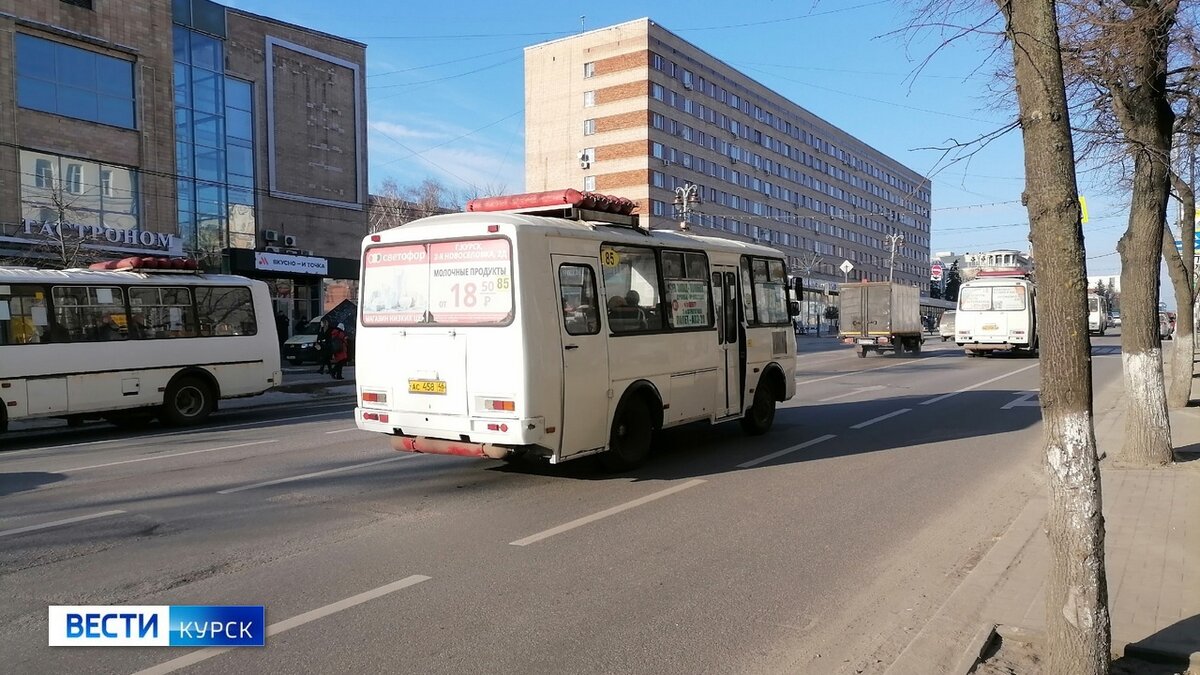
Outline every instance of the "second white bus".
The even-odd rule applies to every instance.
[[[955,322],[956,343],[965,349],[967,357],[1003,351],[1036,354],[1038,347],[1035,286],[1031,281],[1023,276],[990,276],[975,279],[962,284],[959,291]]]
[[[102,417],[120,426],[138,426],[156,417],[169,424],[184,425],[202,423],[224,398],[256,395],[282,383],[280,354],[268,290],[263,282],[235,276],[137,269],[124,271],[0,268],[0,432],[12,421],[59,416],[73,422]]]
[[[559,192],[560,217],[508,212],[459,213],[425,218],[364,239],[357,356],[358,427],[391,435],[396,450],[501,458],[528,453],[556,463],[598,453],[609,468],[628,469],[646,460],[656,430],[697,421],[740,420],[747,433],[765,433],[773,424],[776,404],[795,395],[795,349],[785,267],[780,253],[766,247],[681,232],[640,230],[629,217],[588,211],[568,194],[566,207]],[[490,203],[475,202],[468,208],[487,212]]]

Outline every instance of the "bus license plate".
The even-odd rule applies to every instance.
[[[986,324],[981,328],[988,331],[994,331],[998,330],[998,324]]]
[[[438,380],[409,380],[409,389],[410,393],[423,394],[432,394],[445,395],[447,391],[446,382]]]

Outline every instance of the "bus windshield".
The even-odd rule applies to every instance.
[[[364,255],[362,324],[366,326],[458,325],[507,325],[513,318],[512,249],[508,240],[500,238],[393,244],[369,248]]]

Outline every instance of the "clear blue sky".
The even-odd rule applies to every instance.
[[[504,187],[509,193],[523,190],[523,47],[581,31],[582,20],[589,30],[645,16],[924,175],[940,168],[941,151],[930,149],[954,141],[967,142],[997,129],[1016,114],[1011,95],[991,78],[999,61],[993,39],[982,37],[956,43],[933,55],[943,38],[928,33],[912,43],[895,33],[909,21],[908,4],[894,0],[805,0],[732,3],[610,0],[606,2],[437,2],[226,0],[226,4],[366,42],[370,171],[372,189],[389,177],[410,185],[432,175],[458,191],[472,185]],[[1001,248],[1029,249],[1027,215],[1019,201],[1024,182],[1020,133],[1012,132],[977,152],[971,160],[941,170],[933,176],[932,251],[973,251]],[[1089,274],[1118,274],[1120,265],[1114,246],[1126,224],[1125,195],[1089,182],[1090,173],[1082,173],[1079,184],[1088,201],[1090,221],[1085,227]]]

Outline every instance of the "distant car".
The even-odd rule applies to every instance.
[[[320,326],[320,318],[311,321],[286,340],[283,346],[283,355],[288,362],[294,365],[310,362],[320,362],[320,350],[316,349],[316,341]]]
[[[1173,340],[1174,324],[1170,315],[1165,312],[1159,312],[1159,335],[1161,340]]]
[[[938,327],[938,331],[942,341],[944,342],[955,338],[955,311],[947,311],[942,314]]]
[[[1110,316],[1110,324],[1115,327],[1121,327],[1121,317],[1119,313],[1115,313]]]

